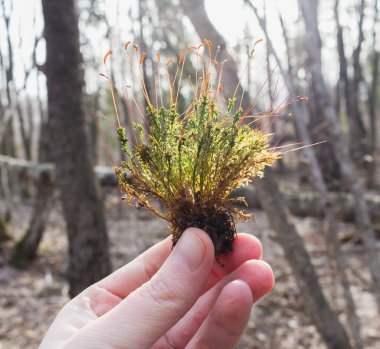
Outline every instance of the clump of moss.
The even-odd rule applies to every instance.
[[[236,208],[237,203],[246,203],[244,198],[229,198],[232,191],[255,177],[261,177],[265,166],[272,165],[280,155],[269,147],[269,136],[259,129],[253,128],[243,122],[243,109],[237,105],[235,98],[230,98],[224,111],[218,109],[218,95],[211,90],[210,85],[205,80],[185,113],[180,115],[175,102],[168,107],[162,106],[154,107],[149,101],[146,109],[145,122],[136,122],[132,125],[136,136],[133,143],[127,139],[125,128],[119,125],[117,133],[121,148],[126,155],[126,160],[114,168],[121,189],[125,194],[125,198],[129,204],[147,208],[160,217],[169,222],[174,244],[178,241],[183,231],[189,227],[197,227],[206,231],[214,243],[216,255],[231,251],[236,234],[235,220],[247,221],[251,216]],[[153,204],[151,198],[160,201],[164,209],[160,210]]]

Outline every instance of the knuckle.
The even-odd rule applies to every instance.
[[[149,281],[154,275],[155,275],[158,269],[158,266],[153,263],[152,263],[151,259],[147,258],[143,258],[142,263],[143,261],[143,272]]]
[[[166,277],[160,276],[152,279],[150,283],[148,288],[147,286],[145,290],[147,298],[148,296],[152,301],[168,308],[178,308],[183,301],[183,297],[178,296],[179,291],[177,286]]]
[[[173,338],[170,338],[166,333],[164,336],[165,341],[167,346],[164,348],[176,349],[180,349],[180,346],[176,345],[172,339]]]
[[[150,349],[181,349],[185,346],[177,345],[175,342],[174,338],[173,338],[167,333],[165,333],[159,340],[159,341],[154,344]]]
[[[196,310],[192,315],[191,321],[195,328],[199,328],[203,323],[207,315],[207,314],[205,311],[201,310]]]

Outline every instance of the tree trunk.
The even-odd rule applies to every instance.
[[[352,67],[354,72],[352,77],[350,80],[348,73],[348,64],[345,51],[345,46],[343,36],[343,29],[340,23],[339,14],[339,7],[340,1],[336,0],[334,7],[334,16],[336,21],[337,31],[337,45],[339,60],[339,93],[337,97],[343,96],[345,103],[345,113],[347,117],[350,140],[351,138],[350,147],[351,153],[354,159],[361,163],[363,157],[368,149],[368,145],[365,143],[366,133],[360,110],[359,86],[362,79],[360,56],[362,44],[364,37],[363,31],[364,9],[365,4],[364,0],[361,0],[360,11],[359,9],[358,38],[358,43],[353,53],[353,60]]]
[[[84,75],[82,69],[83,62],[79,47],[79,40],[78,19],[75,6],[75,0],[43,0],[42,4],[45,23],[46,56],[46,69],[48,96],[49,126],[51,153],[56,165],[57,181],[62,201],[65,220],[67,225],[69,244],[69,264],[67,274],[70,286],[70,296],[74,296],[91,284],[97,281],[109,273],[111,269],[108,240],[102,204],[99,198],[89,155],[88,142],[85,130],[84,90]]]
[[[233,58],[228,52],[226,42],[210,21],[205,9],[204,0],[195,0],[191,1],[185,0],[179,0],[182,6],[187,17],[188,16],[201,40],[207,39],[211,41],[213,45],[213,55],[214,55],[218,46],[221,48],[218,54],[218,60],[222,62],[227,59],[228,63],[224,65],[222,83],[224,90],[224,94],[229,97],[233,97],[236,87],[240,86],[237,96],[236,95],[238,101],[242,93],[242,88],[241,84],[239,85],[238,68]],[[246,92],[243,97],[243,101],[242,105],[249,106],[251,101],[248,94]]]
[[[9,119],[5,120],[5,124],[1,126],[3,126],[5,130],[3,133],[3,137],[0,138],[0,151],[4,154],[14,157],[16,153],[14,137],[14,132],[12,119],[15,113],[12,103],[11,88],[10,88],[13,83],[13,49],[11,40],[10,27],[10,15],[7,15],[6,12],[5,0],[1,1],[3,15],[4,25],[6,29],[6,34],[8,57],[8,65],[5,64],[2,54],[0,58],[1,67],[4,69],[5,73],[6,89],[7,105],[11,113]],[[11,5],[10,12],[12,12],[12,3]]]
[[[145,58],[142,64],[142,69],[144,85],[151,101],[154,104],[155,89],[153,88],[154,84],[154,72],[151,54],[147,44],[146,37],[144,30],[144,15],[148,13],[147,4],[145,0],[138,0],[138,12],[139,34],[139,42],[140,46],[141,54],[145,53]],[[149,63],[151,69],[152,75],[149,75],[147,69]],[[145,108],[148,106],[145,100]]]
[[[291,267],[304,299],[306,309],[314,324],[320,333],[328,348],[333,349],[345,349],[351,347],[347,336],[342,326],[328,304],[323,294],[314,268],[311,262],[303,241],[297,232],[295,227],[288,221],[284,208],[285,205],[270,172],[267,169],[264,179],[258,180],[256,184],[262,206],[267,214],[270,224],[276,235],[276,241],[280,244],[284,251],[287,260]]]
[[[357,349],[363,348],[359,320],[356,314],[356,310],[351,291],[348,276],[346,271],[347,263],[345,256],[341,252],[335,213],[332,203],[330,199],[327,186],[320,166],[313,148],[308,147],[303,150],[309,164],[310,182],[320,194],[320,203],[323,208],[324,216],[327,223],[327,245],[329,249],[331,259],[335,262],[344,293],[346,304],[349,323]],[[251,7],[255,14],[266,37],[268,43],[275,58],[288,90],[289,95],[292,96],[296,91],[290,71],[286,72],[278,55],[270,40],[266,26],[266,22],[259,14],[256,8],[250,0],[245,1]],[[295,128],[300,139],[305,144],[311,144],[311,138],[307,128],[299,104],[293,104],[292,107],[294,115],[294,119]],[[288,63],[290,60],[289,51],[287,51],[288,57]],[[284,37],[286,38],[285,32]]]
[[[16,97],[15,103],[15,107],[17,114],[19,125],[22,144],[23,150],[24,155],[27,160],[31,160],[31,146],[30,141],[29,143],[30,137],[28,135],[25,124],[23,108],[21,107],[20,102],[18,97]]]
[[[370,123],[371,149],[373,155],[376,152],[378,143],[378,117],[376,109],[377,105],[376,104],[378,92],[380,51],[376,49],[377,37],[377,27],[379,20],[379,1],[377,0],[375,2],[374,16],[374,20],[372,36],[372,44],[373,50],[371,60],[371,71],[372,69],[371,79],[368,96],[369,114]],[[376,171],[376,160],[373,158],[373,162],[370,168],[369,179],[369,186],[372,187],[376,185],[375,175]]]
[[[52,177],[48,171],[44,171],[39,177],[37,184],[37,195],[28,229],[26,231],[21,239],[16,244],[13,251],[11,259],[13,264],[19,267],[27,267],[29,263],[37,257],[38,248],[42,239],[49,216],[51,205],[52,205],[54,189]],[[39,100],[41,119],[41,127],[39,143],[39,162],[46,162],[50,160],[49,151],[49,146],[47,130],[47,122],[43,116],[43,112],[40,99]]]
[[[275,182],[271,179],[270,172],[267,170],[267,177],[259,181],[258,188],[261,202],[278,237],[278,241],[284,249],[286,257],[292,268],[305,300],[305,306],[315,325],[325,340],[329,348],[350,348],[349,340],[343,328],[335,315],[329,306],[322,292],[313,266],[307,253],[303,242],[294,227],[288,221],[284,208],[283,200]],[[204,35],[215,44],[214,39],[224,42],[224,40],[212,25],[205,11],[204,4],[204,0],[191,1],[189,0],[181,0],[182,5],[193,24],[196,30],[201,37]],[[234,89],[234,83],[239,81],[236,70],[224,80],[225,93],[228,98],[228,93]],[[225,49],[224,55],[229,56],[230,64],[236,67],[232,58]],[[244,101],[243,107],[247,108],[250,98],[247,93],[247,101]]]
[[[376,241],[370,217],[357,171],[349,154],[349,147],[344,137],[342,136],[340,127],[333,103],[322,73],[321,56],[321,43],[318,26],[317,11],[317,0],[299,0],[300,7],[302,12],[305,24],[307,48],[309,57],[309,65],[315,90],[315,96],[319,99],[319,104],[323,107],[322,111],[325,118],[329,125],[328,129],[331,143],[338,160],[342,177],[354,197],[356,222],[361,231],[362,236],[367,252],[365,255],[372,278],[377,305],[380,312],[380,264],[376,248]]]
[[[6,99],[5,106],[1,104],[0,137],[0,153],[14,157],[16,153],[15,141],[13,124],[14,110],[11,97],[10,87],[13,82],[13,54],[10,30],[10,14],[7,15],[6,11],[5,0],[2,0],[1,3],[3,18],[6,34],[8,58],[8,63],[6,66],[3,54],[0,49],[0,67],[2,75],[4,71],[6,86],[5,85],[6,95]],[[0,229],[2,230],[4,239],[8,239],[9,235],[6,228],[8,223],[11,219],[13,202],[12,195],[13,181],[6,170],[0,167],[0,188],[4,196],[5,202],[5,210],[4,214],[0,214]],[[12,12],[12,5],[9,12]],[[2,98],[0,98],[0,103],[2,103]]]
[[[363,27],[365,12],[366,0],[361,0],[360,5],[358,11],[359,15],[358,28],[358,40],[357,45],[353,51],[352,62],[353,72],[351,93],[352,103],[351,103],[353,114],[352,113],[353,118],[352,122],[353,126],[350,131],[354,137],[359,136],[360,142],[362,146],[365,149],[367,145],[364,144],[366,137],[366,131],[362,117],[360,109],[360,85],[362,81],[362,69],[360,61],[360,57],[362,49],[362,45],[364,41],[364,36]],[[357,138],[353,138],[357,144]]]
[[[52,202],[54,190],[48,173],[42,174],[37,186],[37,198],[33,210],[29,226],[24,235],[15,246],[12,254],[11,261],[15,266],[21,267],[25,267],[37,257],[38,248],[42,238],[48,219]]]
[[[307,92],[309,100],[305,107],[310,118],[310,121],[306,128],[310,134],[311,140],[311,144],[322,142],[325,142],[315,147],[315,154],[323,175],[323,179],[328,186],[329,190],[340,191],[342,188],[342,178],[339,166],[338,161],[333,150],[333,146],[330,142],[326,142],[326,136],[328,126],[323,117],[322,111],[317,101],[317,98],[315,94],[315,90],[312,85]]]
[[[7,92],[8,104],[15,116],[19,117],[18,118],[20,130],[20,134],[25,157],[29,160],[31,159],[30,146],[28,143],[29,136],[27,134],[25,127],[23,111],[20,102],[16,88],[14,80],[14,51],[12,42],[11,31],[10,22],[11,24],[11,15],[13,11],[13,4],[14,3],[10,2],[9,16],[6,12],[5,0],[2,0],[2,9],[3,15],[6,34],[7,45],[8,55],[8,65],[6,69],[6,90]],[[12,129],[12,139],[13,137],[13,131]],[[10,126],[13,129],[11,123]]]
[[[0,217],[0,246],[1,246],[3,242],[7,241],[12,239],[8,229],[8,223],[9,223],[6,216],[4,217]]]

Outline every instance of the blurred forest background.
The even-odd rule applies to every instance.
[[[206,0],[27,0],[0,0],[0,323],[0,349],[35,348],[58,311],[69,298],[131,259],[168,234],[165,223],[145,212],[122,203],[102,136],[106,139],[112,158],[117,162],[122,159],[114,131],[99,115],[115,120],[108,82],[98,73],[104,73],[103,56],[110,48],[114,53],[108,60],[109,74],[122,92],[128,84],[143,105],[138,77],[125,58],[124,45],[130,39],[146,56],[141,68],[148,91],[153,95],[157,52],[163,62],[178,58],[180,52],[207,39],[220,48],[219,61],[226,60],[223,83],[225,96],[230,98],[239,81],[244,91],[243,105],[246,109],[254,100],[255,112],[272,111],[280,117],[270,128],[275,133],[274,145],[300,147],[320,142],[324,143],[284,154],[283,159],[261,180],[238,190],[237,196],[245,195],[258,222],[238,225],[238,231],[254,234],[263,242],[265,259],[272,265],[277,281],[274,291],[257,305],[239,348],[380,348],[380,178],[379,174],[380,56],[380,5],[378,0],[250,0],[228,1]],[[120,97],[116,102],[123,124],[128,128],[131,123],[130,110]],[[189,102],[189,88],[185,82],[178,96],[182,106]],[[251,64],[245,69],[254,43],[260,38]],[[194,77],[195,69],[189,59],[184,73]],[[307,96],[309,101],[297,101],[299,96]]]

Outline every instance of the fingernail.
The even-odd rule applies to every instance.
[[[206,252],[206,247],[204,242],[200,236],[198,232],[190,228],[184,231],[182,235],[174,249],[173,253],[173,257],[178,259],[184,262],[187,267],[192,271],[197,270],[202,263]]]

